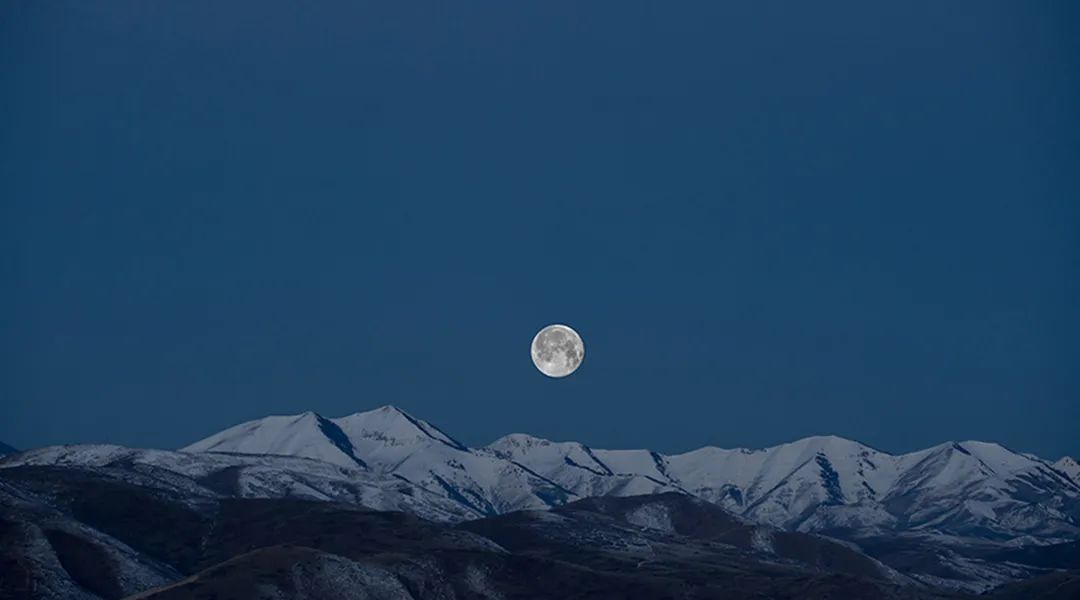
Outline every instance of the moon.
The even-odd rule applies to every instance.
[[[571,374],[579,367],[584,357],[584,344],[578,333],[568,326],[560,324],[553,324],[545,327],[539,331],[533,339],[531,346],[531,354],[533,362],[538,370],[549,377],[560,378]]]

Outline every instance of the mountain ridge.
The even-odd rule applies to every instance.
[[[416,429],[435,438],[441,437],[447,445],[461,449],[479,449],[490,448],[507,438],[527,438],[548,444],[578,444],[587,448],[602,450],[606,452],[632,452],[644,450],[640,448],[616,448],[600,449],[586,443],[573,440],[554,440],[523,431],[519,431],[503,434],[487,444],[470,446],[458,440],[433,423],[415,416],[406,410],[394,404],[386,404],[364,411],[358,411],[339,417],[327,417],[316,411],[310,410],[294,414],[275,414],[245,421],[182,447],[179,451],[198,451],[194,447],[219,434],[249,424],[269,419],[292,418],[309,415],[336,423],[358,417],[363,417],[377,413],[392,413],[413,424]],[[1049,463],[1051,461],[1033,453],[1018,451],[1002,443],[972,439],[962,440],[946,440],[925,448],[904,452],[887,451],[858,440],[834,434],[813,434],[789,441],[762,447],[736,446],[726,447],[709,444],[681,452],[666,453],[656,452],[664,456],[681,456],[700,451],[715,450],[730,452],[757,453],[801,442],[811,441],[853,443],[873,451],[894,456],[906,456],[940,447],[970,444],[978,444],[1000,448],[1014,454]],[[1071,463],[1080,467],[1080,463],[1070,456],[1063,456],[1055,463]]]
[[[973,440],[946,442],[908,453],[891,454],[836,435],[817,435],[761,449],[704,447],[677,454],[664,454],[646,449],[600,449],[575,441],[553,441],[523,433],[505,434],[484,447],[468,447],[434,425],[390,404],[330,420],[315,413],[268,417],[237,425],[181,449],[187,452],[220,451],[298,455],[317,459],[342,461],[345,447],[372,472],[398,477],[459,502],[478,515],[557,506],[580,498],[680,492],[706,499],[754,521],[796,531],[822,532],[851,529],[868,532],[929,530],[949,535],[1021,539],[1028,535],[1054,542],[1080,534],[1080,485],[1069,472],[1071,462],[1051,462],[1031,454],[1018,453],[998,443]],[[309,425],[301,433],[281,429],[282,420],[306,420],[331,424],[343,437],[338,441]]]

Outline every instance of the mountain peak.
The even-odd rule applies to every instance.
[[[951,443],[951,449],[971,457],[998,474],[1005,475],[1031,468],[1042,461],[1014,451],[998,443],[973,440]]]
[[[558,443],[542,438],[524,433],[512,433],[502,436],[491,443],[486,447],[495,449],[512,448],[530,448],[536,446],[548,446]]]
[[[0,441],[0,457],[5,455],[18,453],[20,451],[13,447],[6,444]]]
[[[466,446],[453,438],[429,422],[416,418],[394,405],[385,405],[374,409],[331,420],[337,425],[354,441],[366,439],[378,440],[388,445],[394,446],[433,443],[443,444],[458,450],[467,451]]]
[[[822,434],[818,435],[813,435],[802,438],[802,440],[811,441],[822,443],[835,443],[839,442],[844,443],[854,443],[850,440],[833,434]]]
[[[865,447],[861,443],[835,435],[825,434],[827,435],[815,435],[803,438],[787,444],[783,444],[783,446],[801,445],[823,449],[838,448]]]
[[[272,416],[243,423],[201,440],[182,449],[186,452],[217,452],[247,454],[288,455],[317,459],[342,466],[366,468],[366,464],[357,455],[347,435],[333,422],[312,411],[294,415]]]

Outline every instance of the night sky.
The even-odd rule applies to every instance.
[[[704,2],[463,1],[441,2],[8,1],[0,9],[0,439],[17,447],[88,441],[175,448],[246,419],[313,410],[332,417],[393,403],[475,445],[516,430],[603,447],[647,447],[670,453],[705,445],[759,447],[815,434],[838,434],[890,451],[907,451],[950,440],[983,439],[1051,458],[1080,452],[1080,9],[1076,2]],[[571,324],[586,340],[586,360],[575,375],[555,381],[535,371],[527,348],[536,330],[553,321]]]

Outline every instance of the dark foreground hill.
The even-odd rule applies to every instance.
[[[434,523],[406,513],[371,510],[343,503],[292,499],[250,499],[191,495],[181,483],[160,479],[149,485],[138,485],[89,470],[60,467],[19,467],[0,470],[0,597],[5,598],[351,598],[365,599],[564,598],[954,598],[908,579],[850,547],[828,539],[752,525],[714,505],[676,494],[585,500],[550,511],[526,511],[454,525]]]

